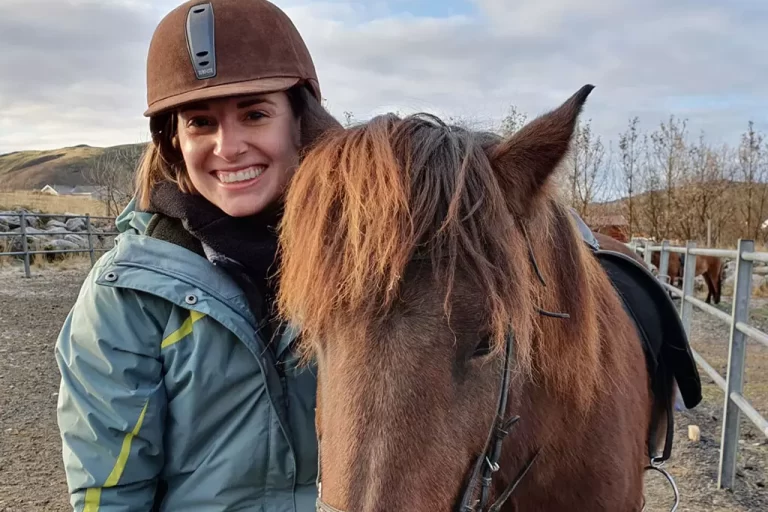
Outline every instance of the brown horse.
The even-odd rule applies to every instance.
[[[637,253],[632,250],[619,240],[609,235],[597,231],[593,231],[595,237],[599,243],[601,248],[612,251],[622,253],[632,258],[646,268],[648,267],[643,259],[639,257]]]
[[[706,298],[706,304],[713,300],[714,304],[720,304],[723,276],[725,267],[721,259],[713,256],[696,255],[696,263],[695,276],[702,275],[709,291]],[[683,280],[683,262],[682,255],[678,253],[670,253],[667,274],[670,279],[670,285]],[[654,251],[651,257],[652,263],[658,268],[660,264],[660,252]]]
[[[511,494],[501,510],[639,511],[643,503],[643,470],[648,461],[647,443],[652,403],[645,358],[635,328],[602,268],[584,244],[565,206],[556,197],[551,177],[567,153],[579,113],[592,87],[587,85],[557,109],[533,121],[500,143],[445,124],[431,116],[380,116],[362,125],[329,133],[305,158],[288,191],[281,233],[282,264],[279,303],[283,316],[302,329],[302,346],[318,366],[317,425],[320,459],[320,509],[365,512],[478,510],[475,499],[488,504],[508,490]]]
[[[604,226],[601,226],[595,229],[594,232],[602,234],[621,242],[629,242],[629,230],[623,226],[613,225],[608,225]]]

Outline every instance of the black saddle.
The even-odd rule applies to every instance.
[[[662,455],[657,457],[654,453],[656,432],[652,430],[649,445],[649,456],[658,461],[667,460],[671,453],[674,430],[674,398],[672,394],[673,380],[677,382],[685,406],[690,409],[699,404],[702,398],[700,376],[684,329],[676,309],[666,290],[650,271],[630,256],[614,251],[603,250],[591,231],[576,213],[572,213],[583,238],[607,274],[623,304],[625,310],[633,320],[643,345],[654,398],[654,411],[653,426],[661,413],[666,412],[667,416],[666,440]]]

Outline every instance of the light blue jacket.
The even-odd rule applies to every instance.
[[[314,367],[299,366],[291,343],[294,337],[290,331],[280,338],[275,349],[268,349],[257,331],[258,320],[253,316],[243,293],[229,275],[202,256],[181,246],[144,234],[151,214],[134,212],[133,203],[119,216],[117,246],[104,255],[90,272],[56,342],[55,354],[62,376],[57,412],[68,486],[74,511],[173,511],[196,512],[244,510],[262,512],[313,512],[316,493],[317,450],[314,423],[316,381]]]

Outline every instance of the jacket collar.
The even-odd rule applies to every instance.
[[[168,226],[159,215],[136,210],[136,202],[134,198],[116,220],[118,231],[122,233],[118,240],[114,263],[118,265],[137,266],[184,282],[214,296],[234,309],[250,323],[256,331],[260,331],[260,324],[263,320],[253,314],[253,294],[243,289],[244,283],[234,278],[232,267],[227,271],[223,268],[228,262],[220,261],[222,257],[190,235],[180,238],[167,235],[179,226]],[[276,333],[272,342],[275,344],[274,354],[279,358],[298,336],[298,329],[293,326],[286,325]],[[157,230],[162,230],[164,234],[159,234]]]

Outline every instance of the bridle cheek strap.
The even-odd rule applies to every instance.
[[[509,433],[511,428],[520,420],[518,415],[504,420],[509,394],[511,369],[515,343],[514,330],[510,330],[506,338],[504,366],[500,386],[496,414],[483,450],[476,460],[466,486],[464,494],[456,512],[481,512],[485,510],[489,501],[493,476],[499,469],[499,464],[503,442]],[[498,512],[503,504],[508,500],[520,482],[524,478],[539,455],[537,450],[518,476],[505,490],[487,512]],[[318,468],[317,475],[318,497],[316,501],[316,512],[344,512],[329,505],[322,500],[322,490],[319,445],[318,441]],[[480,496],[479,500],[474,498],[479,484]]]
[[[496,414],[482,453],[476,460],[461,501],[456,512],[474,512],[478,510],[483,511],[489,502],[491,485],[494,473],[498,472],[502,445],[510,430],[519,421],[519,415],[505,420],[506,411],[509,393],[511,369],[515,343],[514,330],[510,330],[506,338],[504,366],[501,380]],[[478,485],[480,486],[480,496],[479,500],[474,499]]]

